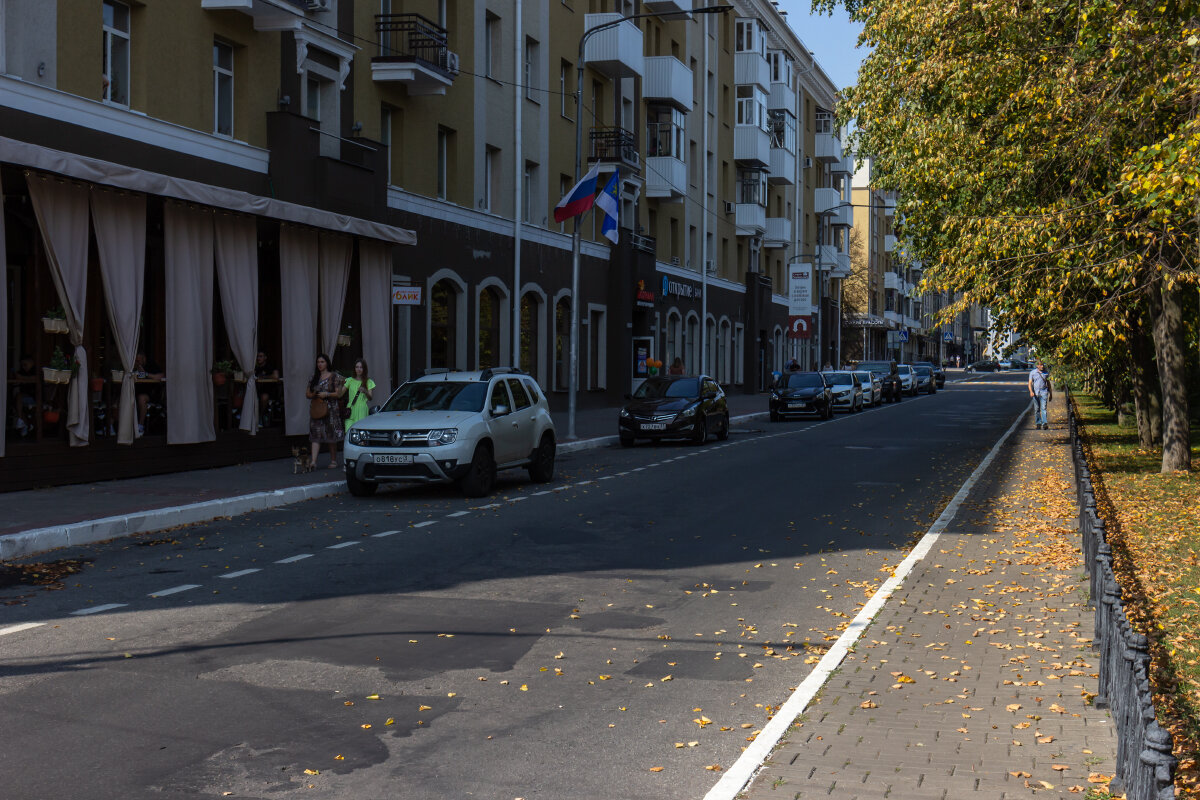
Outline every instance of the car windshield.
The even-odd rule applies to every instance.
[[[932,374],[932,369],[927,366],[917,366],[913,368],[915,372],[921,375],[928,376]]]
[[[786,387],[790,389],[809,388],[818,388],[823,387],[824,383],[821,377],[814,373],[792,373],[787,378]]]
[[[487,393],[488,384],[484,382],[470,382],[442,380],[408,382],[389,398],[381,411],[453,411],[476,412],[482,411]]]
[[[854,382],[851,373],[845,372],[828,372],[823,374],[828,384],[835,385],[850,385]]]
[[[872,373],[868,371],[856,371],[854,374],[858,376],[860,380],[860,382],[869,383],[872,381],[873,377]]]
[[[860,365],[860,369],[869,371],[878,374],[889,374],[891,365],[890,363],[884,362],[864,362]]]
[[[643,382],[633,394],[635,399],[655,400],[665,398],[693,398],[699,396],[699,378],[686,378],[674,380],[663,378],[650,378]]]

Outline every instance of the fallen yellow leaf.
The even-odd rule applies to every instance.
[[[658,766],[653,767],[649,768],[649,771],[654,772],[660,772],[664,770],[664,767]]]

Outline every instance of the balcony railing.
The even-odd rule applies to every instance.
[[[763,234],[766,230],[766,208],[756,203],[737,203],[735,207],[736,236],[755,236]]]
[[[740,52],[735,54],[735,84],[740,85],[752,85],[760,87],[764,93],[770,91],[770,68],[766,58],[759,52]]]
[[[641,166],[636,136],[633,132],[619,127],[608,127],[606,128],[592,128],[589,133],[589,146],[588,162],[619,163],[640,172]]]
[[[770,134],[761,128],[753,125],[736,125],[734,132],[734,156],[736,161],[756,166],[767,167],[770,163]]]
[[[829,188],[818,188],[814,190],[814,198],[813,213],[821,215],[834,214],[835,210],[842,202],[840,193],[837,189]]]
[[[683,161],[674,157],[662,157],[648,156],[646,160],[646,196],[649,198],[679,200],[686,194],[687,176],[687,167]]]
[[[585,60],[588,66],[613,78],[640,77],[644,74],[644,57],[643,34],[634,22],[626,21],[593,34],[585,43]],[[622,19],[622,15],[614,13],[585,14],[584,29],[588,30],[607,23],[616,22]]]
[[[693,104],[693,72],[677,58],[670,55],[644,58],[643,99],[649,102],[659,102],[668,104],[685,113],[691,112]]]
[[[450,51],[446,29],[415,13],[376,15],[376,31],[379,41],[379,55],[372,59],[372,79],[379,81],[399,81],[409,84],[409,94],[443,94],[459,71],[458,55]]]
[[[790,218],[782,217],[767,217],[766,222],[766,231],[763,237],[763,247],[770,248],[785,247],[791,244],[792,236],[792,222]]]

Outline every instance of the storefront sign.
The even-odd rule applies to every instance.
[[[672,280],[667,276],[663,276],[662,281],[662,294],[664,298],[670,296],[676,296],[685,299],[701,299],[701,292],[700,288],[693,285],[679,281]]]
[[[398,285],[393,284],[392,289],[392,304],[403,306],[419,306],[422,302],[422,287],[418,286]]]
[[[881,329],[886,328],[886,324],[885,320],[875,315],[863,314],[847,314],[843,319],[842,326],[848,328],[877,328]]]
[[[799,263],[789,265],[789,313],[791,317],[804,317],[812,314],[812,265]]]
[[[637,306],[641,307],[652,308],[656,299],[654,292],[646,288],[646,284],[644,280],[638,280],[636,294],[635,298]]]
[[[806,315],[789,315],[789,321],[788,338],[795,339],[809,339],[812,325],[810,316]]]

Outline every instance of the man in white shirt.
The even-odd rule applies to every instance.
[[[1035,407],[1037,429],[1049,429],[1047,413],[1048,404],[1052,399],[1052,387],[1044,364],[1039,360],[1029,375],[1028,388]]]

